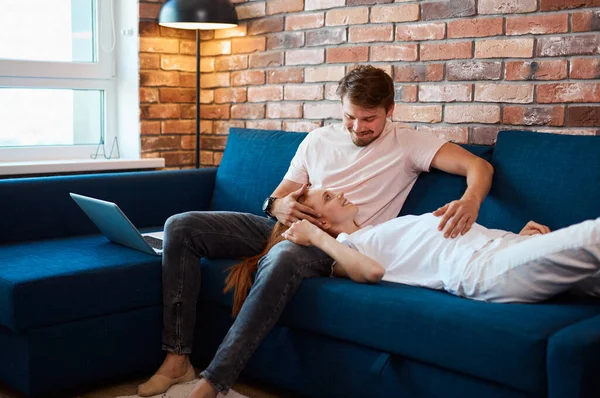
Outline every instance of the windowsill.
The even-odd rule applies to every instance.
[[[148,169],[165,168],[165,160],[162,158],[150,158],[148,159],[107,159],[88,160],[84,159],[51,161],[21,162],[0,162],[0,176],[53,174],[101,171],[130,170]]]

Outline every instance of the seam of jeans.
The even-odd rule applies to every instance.
[[[181,322],[181,318],[180,303],[183,289],[184,273],[185,268],[184,266],[185,260],[184,262],[185,257],[183,254],[180,259],[179,269],[180,269],[178,282],[177,289],[177,293],[175,298],[176,312],[176,343],[177,349],[182,350]],[[187,247],[190,240],[189,236],[184,239],[183,247]]]
[[[298,278],[302,270],[310,266],[321,263],[326,263],[332,260],[319,260],[309,263],[308,263],[301,267],[295,272],[292,275],[285,287],[277,304],[267,320],[263,325],[263,327],[260,331],[256,336],[255,340],[248,346],[244,355],[240,357],[240,360],[238,366],[234,372],[234,376],[237,377],[237,376],[247,361],[249,357],[254,351],[258,343],[261,339],[261,337],[265,331],[266,327],[271,321],[274,315],[279,309],[282,305],[283,299],[286,296],[292,281]]]

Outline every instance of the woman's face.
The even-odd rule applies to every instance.
[[[320,213],[323,219],[333,225],[338,225],[353,221],[358,211],[358,207],[345,198],[343,192],[335,193],[329,190],[319,189],[309,189],[305,195],[303,203],[312,208],[317,212]]]

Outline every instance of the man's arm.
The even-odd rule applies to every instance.
[[[308,188],[307,184],[302,184],[286,179],[284,179],[270,196],[277,198],[271,205],[271,214],[277,218],[282,224],[289,226],[294,222],[299,220],[306,219],[314,224],[320,224],[317,219],[322,215],[316,213],[312,208],[301,204],[297,201],[298,197],[305,193]]]
[[[477,219],[480,206],[490,190],[494,171],[490,163],[453,143],[447,143],[442,146],[433,158],[431,166],[437,169],[453,174],[465,176],[467,180],[467,188],[461,199],[453,201],[438,209],[433,214],[437,216],[443,216],[439,225],[438,229],[444,231],[444,236],[454,238],[460,234],[466,234]]]

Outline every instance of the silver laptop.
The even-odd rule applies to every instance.
[[[110,202],[72,193],[69,194],[72,198],[99,229],[111,242],[125,246],[150,254],[161,256],[162,254],[163,232],[157,232],[142,234],[137,229],[115,203]]]

